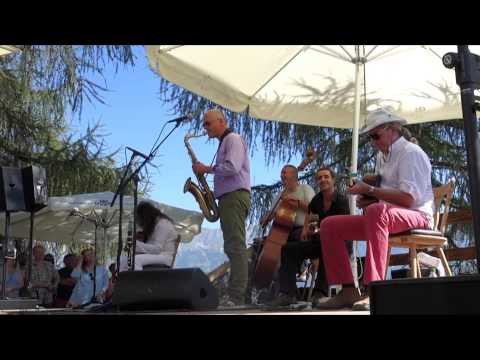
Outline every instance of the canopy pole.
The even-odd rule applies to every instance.
[[[474,237],[476,253],[477,266],[477,270],[480,274],[480,169],[480,142],[478,126],[478,120],[476,114],[480,109],[475,97],[474,90],[480,88],[479,82],[480,72],[478,69],[478,55],[470,53],[467,45],[457,45],[459,60],[455,67],[456,77],[456,81],[461,90],[461,100],[465,138],[465,145],[467,152],[467,162],[469,179],[470,196],[472,209]]]
[[[354,115],[352,131],[352,145],[351,162],[350,177],[357,177],[358,155],[360,112],[360,100],[361,82],[363,78],[361,75],[364,70],[364,59],[360,57],[359,45],[355,47],[356,56],[355,61],[355,85],[354,108]],[[353,252],[352,254],[351,265],[354,281],[356,286],[359,287],[358,273],[357,268],[357,242],[354,240],[352,248]],[[352,195],[349,202],[351,215],[356,215],[356,196]]]
[[[355,86],[354,109],[354,115],[352,133],[352,145],[350,177],[357,177],[358,157],[359,131],[360,115],[360,101],[361,79],[362,79],[361,74],[364,70],[364,66],[363,59],[357,57],[355,64]],[[355,196],[352,195],[350,205],[350,212],[352,215],[355,214]]]

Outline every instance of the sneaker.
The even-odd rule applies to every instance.
[[[280,293],[276,298],[264,304],[268,307],[277,307],[288,306],[296,303],[297,301],[296,297],[295,296],[282,293]]]
[[[358,301],[353,304],[352,309],[354,311],[370,311],[370,303],[369,298],[370,297],[366,296],[364,298]]]
[[[362,299],[357,288],[344,288],[339,294],[332,298],[320,299],[315,305],[316,308],[323,309],[331,309],[352,308],[353,304]]]

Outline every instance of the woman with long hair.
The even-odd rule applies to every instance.
[[[78,307],[88,303],[93,299],[93,292],[94,270],[95,272],[95,297],[98,302],[103,302],[105,298],[105,293],[108,286],[108,270],[103,266],[95,265],[94,251],[89,248],[83,250],[81,253],[82,258],[77,267],[73,271],[71,275],[72,278],[76,279],[76,283],[69,301],[66,307]]]
[[[136,211],[138,226],[142,228],[143,232],[143,239],[137,239],[136,243],[135,270],[143,270],[144,265],[163,265],[166,267],[172,267],[175,253],[177,248],[176,243],[178,236],[171,219],[153,204],[147,201],[141,201],[138,205]]]

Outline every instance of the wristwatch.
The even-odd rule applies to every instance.
[[[375,187],[370,185],[369,184],[369,188],[367,192],[368,195],[373,195],[373,193],[375,189]]]

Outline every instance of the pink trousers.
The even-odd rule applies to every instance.
[[[320,224],[320,234],[323,257],[328,285],[349,284],[354,284],[349,257],[345,244],[345,240],[361,240],[366,241],[366,256],[363,280],[365,286],[372,281],[383,280],[385,276],[388,246],[388,238],[390,233],[398,233],[416,228],[430,228],[425,215],[421,212],[383,203],[375,203],[366,208],[364,215],[342,215],[326,217]]]

